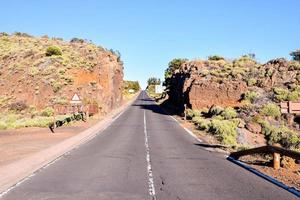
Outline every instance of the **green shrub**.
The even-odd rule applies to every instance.
[[[194,116],[192,120],[193,122],[197,127],[198,129],[203,130],[208,130],[210,126],[210,120],[202,118],[203,117],[196,116],[195,118]]]
[[[300,75],[299,73],[296,77],[296,79],[299,83],[300,81]],[[300,70],[300,69],[299,68],[299,70]]]
[[[291,70],[300,70],[300,62],[298,61],[290,61],[289,64]]]
[[[187,119],[191,120],[192,118],[197,116],[201,116],[201,111],[197,110],[187,109],[186,111],[186,115]]]
[[[224,119],[232,119],[237,117],[237,113],[232,107],[229,107],[225,108],[221,113],[221,117],[222,115]]]
[[[219,115],[223,112],[224,109],[222,107],[218,106],[214,106],[216,105],[213,106],[209,109],[208,114],[212,116]]]
[[[233,66],[236,68],[253,67],[256,65],[256,62],[254,58],[250,56],[246,55],[245,55],[241,57],[237,59],[236,58],[233,62]]]
[[[209,60],[214,61],[225,60],[225,58],[221,56],[217,55],[211,55],[213,56],[209,56],[208,59]]]
[[[248,101],[252,103],[259,97],[259,94],[257,92],[253,91],[247,91],[244,95],[243,99]]]
[[[5,95],[0,95],[0,107],[7,105],[8,101],[9,101],[10,97]]]
[[[38,74],[39,74],[40,70],[36,67],[30,67],[28,71],[28,74],[33,77],[34,76]]]
[[[18,120],[16,123],[14,128],[32,127],[45,127],[49,126],[50,123],[53,122],[53,118],[51,117],[38,117],[31,119],[25,118],[21,120]]]
[[[261,108],[260,113],[266,116],[277,117],[281,116],[281,112],[279,106],[273,103],[270,103],[266,104]]]
[[[47,107],[41,111],[41,116],[44,116],[48,117],[53,116],[54,112],[54,109],[51,107]]]
[[[69,85],[73,84],[74,80],[74,78],[72,76],[68,75],[63,75],[59,76],[62,77],[60,78],[64,80],[64,85],[68,85],[71,84]]]
[[[292,55],[293,60],[298,61],[300,61],[300,50],[296,50],[290,53],[291,57]]]
[[[0,130],[6,130],[7,128],[7,124],[5,122],[1,121],[0,122]]]
[[[235,146],[237,143],[236,139],[237,135],[237,125],[235,122],[228,120],[223,120],[213,119],[210,124],[209,132],[210,132],[216,135],[218,140],[224,144],[226,145]]]
[[[62,87],[63,86],[61,82],[53,81],[51,84],[53,92],[55,93],[59,91]]]
[[[247,81],[247,85],[250,86],[254,86],[257,82],[258,81],[254,78],[249,78]]]
[[[51,46],[47,48],[46,51],[46,56],[51,56],[55,55],[58,56],[62,55],[62,52],[60,48],[56,46]]]
[[[276,143],[280,143],[283,147],[287,148],[298,149],[300,148],[300,136],[294,131],[284,126],[277,127],[273,125],[271,125],[268,121],[262,120],[257,121],[261,124],[262,128],[262,132],[266,137],[268,144],[272,145],[272,144]]]
[[[275,99],[279,101],[286,101],[288,99],[289,91],[287,89],[275,87],[274,89],[273,87],[273,91],[275,95]]]
[[[279,88],[273,88],[273,91],[275,95],[275,99],[279,101],[291,101],[300,100],[300,87],[298,86],[296,87],[291,91],[287,90],[289,89]]]
[[[38,115],[38,112],[35,106],[34,105],[30,105],[28,108],[28,112],[30,113],[31,117],[32,118]]]

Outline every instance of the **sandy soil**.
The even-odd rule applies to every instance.
[[[79,133],[95,124],[99,120],[92,119],[87,122],[78,122],[62,127],[55,129],[55,133],[51,133],[50,128],[25,128],[13,130],[8,130],[0,131],[0,150],[1,154],[0,159],[0,166],[6,165],[35,153],[58,143]]]
[[[250,156],[245,156],[240,159],[242,161],[249,165],[253,168],[280,181],[289,186],[297,189],[300,190],[300,164],[295,164],[297,165],[293,168],[288,169],[286,168],[281,167],[280,169],[276,170],[272,167],[272,159],[271,161],[266,159],[259,155],[254,155]]]
[[[25,128],[10,130],[0,130],[0,152],[1,153],[0,160],[0,167],[7,165],[38,152],[44,150],[69,138],[78,134],[92,126],[103,119],[106,116],[94,116],[93,118],[89,118],[88,122],[77,122],[55,129],[55,133],[53,133],[47,128]],[[125,106],[129,103],[135,98],[137,94],[134,94],[129,96],[124,96],[124,100],[122,105],[120,108]]]

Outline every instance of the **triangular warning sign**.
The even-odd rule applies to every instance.
[[[79,95],[75,93],[71,100],[72,101],[81,101],[79,96],[77,96]]]

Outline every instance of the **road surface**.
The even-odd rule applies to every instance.
[[[106,129],[94,139],[65,155],[61,159],[38,172],[14,188],[2,197],[3,200],[51,200],[55,199],[74,200],[88,199],[95,200],[154,200],[213,200],[222,199],[235,200],[248,199],[255,200],[264,199],[277,200],[298,199],[296,196],[264,180],[242,168],[226,160],[223,154],[207,151],[200,146],[198,141],[185,132],[170,116],[164,114],[154,102],[147,97],[146,93],[142,92],[136,101]]]

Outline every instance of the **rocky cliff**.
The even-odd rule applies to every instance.
[[[19,106],[21,111],[30,108],[40,110],[55,105],[63,104],[67,105],[75,92],[80,96],[84,103],[97,103],[102,113],[105,113],[121,104],[122,98],[123,70],[123,64],[118,53],[104,49],[86,41],[76,38],[69,42],[64,41],[58,38],[50,38],[46,37],[37,38],[26,34],[18,33],[10,35],[3,33],[0,36],[0,109],[2,112],[11,110]]]
[[[177,109],[178,113],[182,114],[184,109],[184,104],[187,104],[186,117],[195,124],[198,129],[203,130],[216,137],[217,140],[223,144],[237,148],[242,145],[247,147],[252,146],[260,146],[266,143],[271,144],[278,143],[287,148],[300,151],[299,116],[292,113],[282,113],[280,108],[279,103],[283,101],[300,101],[300,62],[298,58],[290,61],[282,58],[272,60],[264,64],[260,64],[254,59],[253,55],[247,55],[234,60],[227,60],[219,56],[213,56],[206,60],[197,60],[191,61],[180,59],[175,59],[170,62],[165,74],[166,78],[164,83],[167,87],[168,98],[165,104],[172,103]]]
[[[273,89],[280,88],[290,90],[298,86],[300,79],[300,64],[296,61],[288,61],[282,58],[272,60],[264,64],[259,64],[253,59],[247,56],[245,56],[231,61],[223,59],[217,60],[201,60],[189,61],[185,60],[178,66],[172,72],[167,79],[168,92],[170,101],[178,107],[183,109],[183,104],[187,104],[187,106],[193,109],[199,109],[208,108],[213,105],[228,106],[232,106],[232,107],[241,105],[243,99],[243,95],[249,90],[264,93],[265,96],[267,92],[271,96],[276,96]]]

